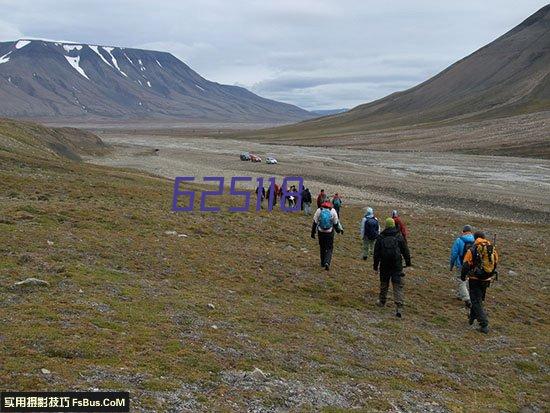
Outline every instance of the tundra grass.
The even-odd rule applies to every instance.
[[[414,270],[405,276],[406,307],[403,320],[394,318],[390,295],[388,308],[375,307],[379,282],[371,269],[372,261],[361,261],[357,226],[362,214],[360,207],[344,207],[344,235],[336,236],[334,258],[330,273],[319,268],[317,242],[309,238],[310,218],[278,211],[237,213],[171,213],[172,182],[127,170],[118,170],[54,159],[42,159],[0,151],[0,390],[130,390],[133,411],[200,410],[252,410],[256,407],[310,411],[374,411],[407,410],[430,403],[451,412],[516,411],[524,407],[548,410],[548,292],[550,260],[548,253],[549,226],[466,218],[434,210],[420,213],[405,209],[402,214],[411,231],[410,244]],[[486,304],[489,312],[491,333],[484,336],[467,325],[467,310],[454,298],[452,276],[448,269],[448,252],[455,235],[465,222],[498,236],[501,279],[488,289]],[[238,386],[225,378],[232,372],[250,371],[257,367],[267,374],[267,383],[298,383],[311,392],[317,388],[341,396],[330,402],[305,395],[298,402],[289,401],[288,393],[271,391],[268,385]],[[15,289],[11,285],[30,276],[49,281],[50,287]],[[392,209],[392,205],[373,205],[382,218]],[[235,201],[223,197],[219,202],[224,209]]]

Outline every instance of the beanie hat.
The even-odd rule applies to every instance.
[[[366,210],[366,215],[367,217],[371,217],[374,216],[374,212],[372,208],[370,207],[369,206]]]
[[[323,208],[332,208],[333,206],[331,202],[330,201],[326,201],[321,204],[322,209]]]
[[[465,232],[470,232],[472,231],[472,227],[469,225],[465,225],[463,228],[462,232],[467,233]]]
[[[387,217],[385,221],[385,228],[395,228],[395,221],[391,218]]]
[[[396,217],[398,216],[398,212],[397,210],[393,210],[392,213],[392,217]]]

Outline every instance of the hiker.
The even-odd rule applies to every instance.
[[[450,256],[450,271],[452,272],[455,267],[458,272],[455,277],[457,288],[456,294],[457,298],[465,303],[466,307],[470,308],[471,304],[467,281],[462,281],[461,276],[462,264],[466,253],[474,243],[475,239],[472,233],[472,227],[469,225],[465,225],[462,230],[462,234],[456,238],[452,246]]]
[[[390,280],[392,284],[395,306],[396,304],[396,317],[401,318],[404,301],[404,287],[403,278],[404,276],[402,259],[404,258],[406,267],[411,267],[411,259],[408,247],[400,232],[392,218],[385,219],[385,229],[378,237],[375,244],[373,258],[374,258],[373,267],[374,271],[380,275],[380,293],[377,305],[381,308],[385,306]]]
[[[338,215],[339,219],[341,219],[341,214],[340,210],[342,205],[342,201],[338,194],[339,193],[335,193],[334,198],[333,196],[332,202],[333,206],[336,211]]]
[[[317,208],[321,208],[321,206],[324,202],[328,200],[327,196],[324,190],[325,189],[322,189],[317,198]]]
[[[399,215],[397,210],[393,210],[392,213],[392,217],[396,225],[396,227],[401,233],[403,238],[407,243],[407,238],[409,234],[409,232],[405,224],[401,219]]]
[[[489,333],[488,323],[488,318],[484,308],[483,301],[485,300],[486,290],[490,285],[491,281],[499,275],[496,270],[499,258],[495,247],[486,237],[482,231],[474,233],[474,244],[466,253],[464,257],[461,273],[461,279],[468,282],[470,292],[471,306],[469,317],[469,324],[472,325],[477,318],[481,333]]]
[[[265,199],[265,195],[266,195],[265,189],[262,184],[262,186],[258,186],[255,191],[257,199],[259,197],[261,198],[260,203],[260,207],[263,208],[263,200]]]
[[[376,239],[380,233],[380,227],[378,219],[374,216],[374,212],[372,208],[368,206],[366,213],[361,222],[360,234],[363,242],[363,254],[362,256],[363,260],[367,260],[369,255],[373,250]]]
[[[289,206],[289,208],[294,208],[296,204],[296,197],[293,195],[288,195],[287,198]],[[290,188],[290,192],[297,192],[296,186],[294,185],[293,184]]]
[[[273,191],[273,206],[277,204],[277,198],[279,194],[280,188],[278,184],[276,183],[274,183],[270,189],[267,196],[268,196],[268,200],[271,195],[271,191]]]
[[[334,231],[343,234],[343,228],[339,222],[337,213],[329,201],[325,201],[316,211],[313,217],[313,222],[311,230],[311,237],[315,240],[315,234],[317,231],[320,250],[320,257],[321,267],[324,267],[327,272],[330,267],[333,250],[334,236]]]
[[[303,210],[305,215],[311,215],[311,209],[312,197],[311,193],[308,188],[305,188],[302,193],[302,200]]]

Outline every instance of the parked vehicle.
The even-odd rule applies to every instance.
[[[269,164],[278,164],[278,162],[275,158],[271,157],[267,157],[266,159],[266,163]]]
[[[247,152],[243,152],[242,154],[241,152],[240,159],[242,161],[250,161],[251,159],[250,154]]]
[[[250,154],[250,160],[253,162],[262,162],[262,158],[260,156],[252,154]]]

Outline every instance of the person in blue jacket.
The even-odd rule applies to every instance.
[[[468,308],[470,308],[471,304],[467,281],[462,281],[460,277],[464,256],[470,247],[474,244],[475,240],[472,231],[472,227],[469,225],[465,225],[460,236],[456,238],[452,246],[450,256],[450,271],[452,272],[455,267],[458,273],[455,276],[455,280],[457,287],[457,298],[463,301]]]

